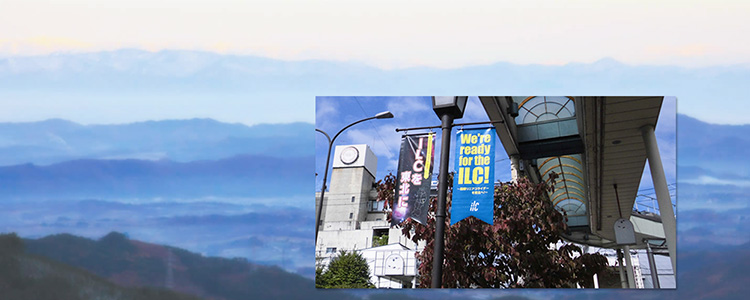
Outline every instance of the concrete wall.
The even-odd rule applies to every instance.
[[[355,221],[362,221],[366,219],[367,215],[367,206],[372,185],[374,181],[374,177],[363,167],[353,167],[349,168],[334,168],[332,172],[330,188],[326,194],[327,198],[327,203],[325,208],[326,222]]]
[[[348,146],[336,146],[337,151],[332,158],[334,162],[330,177],[329,189],[326,193],[326,198],[323,203],[322,222],[316,246],[316,264],[320,266],[326,266],[341,250],[352,251],[372,248],[374,231],[388,230],[388,243],[404,245],[412,250],[405,250],[410,269],[409,274],[415,274],[415,264],[414,251],[423,249],[401,234],[401,229],[391,229],[385,212],[379,211],[370,211],[370,200],[376,200],[377,194],[373,189],[377,159],[367,145],[355,145],[359,149],[360,157],[355,162],[348,164],[339,161],[338,154]],[[385,276],[377,276],[373,274],[373,283],[382,288],[401,288],[405,282],[411,282],[409,278],[389,278]],[[374,256],[371,260],[371,273],[376,266]],[[319,205],[319,193],[315,205]]]
[[[413,287],[417,273],[418,263],[416,259],[414,250],[405,250],[399,245],[394,244],[380,247],[363,250],[359,252],[368,263],[370,270],[370,280],[378,288],[396,288]],[[393,254],[401,257],[403,268],[399,274],[392,274],[392,270],[387,269],[387,261]]]

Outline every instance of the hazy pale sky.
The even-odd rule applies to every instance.
[[[744,38],[750,30],[750,22],[744,21],[750,13],[750,1],[652,1],[630,0],[594,1],[586,0],[466,1],[276,0],[272,1],[118,0],[2,0],[0,4],[0,58],[57,53],[73,53],[132,48],[154,51],[165,50],[201,50],[224,54],[254,55],[284,60],[314,59],[356,62],[386,69],[425,66],[449,69],[467,66],[497,63],[564,65],[572,62],[589,63],[608,57],[633,66],[663,65],[684,67],[731,66],[750,68],[750,39]],[[52,96],[35,94],[37,90],[0,93],[5,109],[0,118],[4,121],[35,121],[55,117],[86,123],[120,123],[152,119],[206,117],[241,123],[313,121],[313,100],[316,95],[339,94],[335,87],[322,87],[314,93],[291,88],[283,93],[260,90],[254,94],[222,95],[217,106],[220,84],[204,94],[177,95],[172,91],[144,96],[111,91],[104,97],[83,89]],[[657,81],[636,86],[621,80],[612,81],[608,90],[595,93],[608,95],[633,94],[674,95],[680,99],[679,112],[713,123],[748,124],[743,99],[747,89],[741,84],[726,83],[723,77],[698,69],[687,70],[714,81],[666,85]],[[397,89],[399,94],[468,94],[463,90],[439,90],[429,83],[413,92]],[[707,96],[722,99],[732,111],[703,109]],[[537,90],[524,88],[499,91],[491,88],[487,94],[528,94]],[[549,84],[557,89],[546,89],[546,94],[569,94],[571,87]],[[257,98],[285,113],[267,114],[268,109],[259,109]],[[456,83],[471,81],[469,76],[457,76]],[[574,94],[588,94],[584,91],[574,90]],[[375,87],[378,81],[367,81]],[[179,106],[169,105],[182,100]]]
[[[628,64],[644,64],[698,66],[750,63],[750,40],[743,38],[750,30],[746,17],[750,12],[750,1],[623,1],[575,1],[532,0],[518,1],[457,1],[323,0],[313,1],[291,0],[256,1],[223,0],[209,1],[163,0],[78,0],[62,1],[40,0],[3,0],[0,4],[0,56],[44,54],[62,51],[69,52],[109,50],[127,47],[150,50],[173,49],[206,50],[219,53],[248,54],[287,60],[318,59],[362,62],[384,68],[399,68],[419,65],[448,68],[502,61],[523,64],[563,64],[571,62],[592,62],[607,56]]]

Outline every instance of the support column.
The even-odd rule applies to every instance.
[[[666,239],[666,242],[674,274],[677,274],[676,267],[676,220],[670,197],[663,167],[654,131],[654,125],[648,125],[641,128],[643,139],[646,147],[647,157],[656,194],[661,218]]]
[[[617,252],[618,262],[620,279],[621,287],[623,288],[627,288],[627,281],[625,273],[624,263],[623,258],[623,254],[622,250],[618,247]]]
[[[626,264],[625,266],[626,270],[628,286],[631,289],[636,287],[635,285],[635,281],[633,269],[632,258],[630,252],[630,248],[628,245],[624,245],[623,248],[624,256]]]
[[[649,268],[650,268],[653,285],[653,288],[658,289],[660,288],[660,285],[658,277],[657,268],[653,254],[652,250],[648,241],[646,241],[647,249],[647,253],[649,264]]]

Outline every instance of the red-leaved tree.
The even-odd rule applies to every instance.
[[[576,283],[589,287],[593,286],[592,278],[594,274],[606,271],[607,259],[599,254],[584,254],[577,245],[563,242],[560,234],[568,229],[564,218],[544,196],[549,187],[544,184],[535,184],[524,178],[519,179],[516,183],[505,183],[495,187],[494,200],[494,225],[487,224],[473,217],[467,218],[449,227],[452,181],[452,174],[449,178],[443,273],[442,277],[443,288],[558,288],[575,287]],[[419,262],[420,288],[430,288],[434,244],[436,198],[432,197],[427,225],[423,225],[409,219],[401,224],[403,234],[415,242],[426,241],[426,247],[416,255]],[[386,209],[392,209],[397,178],[390,174],[378,183],[378,198],[386,201]]]

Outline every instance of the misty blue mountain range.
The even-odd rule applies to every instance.
[[[642,292],[645,299],[679,299],[687,293],[696,293],[729,299],[747,287],[736,282],[746,277],[743,272],[750,267],[744,258],[748,255],[750,224],[747,219],[750,214],[746,199],[750,187],[740,183],[747,179],[741,164],[732,163],[744,153],[729,151],[750,143],[743,133],[750,131],[750,126],[710,125],[684,115],[678,115],[678,205],[679,271],[677,291]],[[94,227],[111,227],[124,221],[126,215],[141,214],[147,225],[141,231],[154,231],[150,228],[179,228],[191,230],[198,240],[213,235],[216,231],[225,230],[251,233],[250,237],[215,243],[207,253],[222,255],[219,249],[232,247],[258,251],[282,237],[286,239],[281,245],[298,251],[290,251],[288,261],[295,254],[301,262],[308,259],[313,250],[311,237],[305,227],[313,224],[312,209],[270,209],[266,206],[254,211],[246,210],[243,214],[241,206],[217,203],[197,203],[187,204],[171,203],[127,204],[98,200],[83,200],[72,202],[63,202],[38,215],[50,216],[68,209],[71,214],[59,216],[51,221],[42,222],[40,226],[66,231]],[[60,190],[40,189],[39,184],[46,183],[69,192],[67,199],[80,199],[72,191],[92,191],[106,196],[105,189],[97,190],[95,184],[110,184],[119,193],[127,193],[127,185],[135,191],[153,191],[153,180],[180,180],[186,174],[201,174],[205,177],[231,181],[233,177],[248,178],[260,174],[279,174],[291,179],[289,188],[300,187],[310,190],[312,156],[283,157],[240,155],[224,159],[177,162],[169,160],[107,159],[79,159],[37,166],[27,163],[0,167],[0,179],[5,193],[31,198],[60,193]],[[589,291],[573,296],[564,292],[540,291],[527,295],[532,299],[541,294],[563,299],[595,298],[601,295],[597,292]],[[733,140],[735,144],[722,149],[723,156],[710,156],[712,147],[720,147],[725,139]],[[71,213],[77,211],[87,211],[102,218],[86,220]],[[711,288],[702,285],[708,276],[720,278],[722,283]],[[282,264],[284,258],[259,259],[262,264]],[[158,213],[165,209],[175,212],[194,210],[167,217]],[[702,183],[694,181],[703,176],[714,178],[714,182]],[[697,139],[694,135],[714,133],[704,141]],[[167,194],[178,192],[161,187],[155,190]],[[310,274],[310,267],[298,267],[301,274]],[[224,206],[240,213],[231,215],[224,213]],[[189,126],[192,120],[169,122]],[[406,291],[407,295],[421,299],[423,295]],[[310,124],[298,124],[296,127],[309,129]],[[724,209],[723,205],[737,206],[737,209]],[[15,203],[7,208],[19,208],[21,204]],[[2,128],[10,128],[14,124],[2,124]],[[38,124],[19,124],[31,128]],[[284,189],[283,194],[292,193],[292,189]],[[244,170],[254,168],[261,173]],[[714,201],[714,205],[704,205],[708,201]],[[615,295],[626,291],[610,291]],[[76,140],[75,135],[70,134],[69,139]],[[272,165],[282,166],[276,171]],[[78,185],[74,182],[92,183]],[[176,125],[170,130],[179,130]],[[121,125],[128,129],[132,125]]]
[[[739,163],[746,161],[746,154],[750,146],[750,138],[748,134],[750,130],[750,125],[720,125],[708,124],[684,115],[678,115],[678,163],[681,178],[690,178],[701,174],[746,179],[750,178],[750,166],[745,163]],[[691,169],[696,166],[700,169]]]
[[[246,197],[277,196],[282,189],[286,195],[304,195],[312,188],[311,184],[299,184],[310,178],[313,171],[312,144],[312,125],[306,123],[246,126],[241,124],[227,124],[208,119],[154,121],[120,125],[82,125],[58,119],[27,123],[0,123],[0,161],[4,166],[0,166],[0,197],[47,196],[74,198],[105,197],[160,197],[242,196]]]
[[[107,97],[109,92],[147,95],[164,91],[177,93],[214,92],[218,100],[230,93],[239,92],[257,102],[273,101],[282,107],[312,103],[315,96],[330,95],[415,95],[454,94],[458,91],[469,91],[475,95],[503,95],[547,94],[556,95],[563,89],[570,95],[669,95],[702,99],[742,97],[746,93],[737,87],[746,85],[750,71],[746,66],[726,67],[710,67],[695,69],[666,66],[630,66],[607,57],[591,64],[572,63],[561,66],[521,65],[501,62],[483,66],[474,66],[455,69],[440,69],[421,67],[391,70],[384,70],[357,63],[312,60],[302,61],[283,61],[253,56],[227,55],[196,51],[168,50],[153,52],[131,49],[89,53],[66,53],[38,56],[0,58],[0,91],[10,94],[18,92],[43,94],[47,92],[86,92]]]
[[[125,160],[75,160],[44,166],[29,164],[0,167],[0,193],[6,197],[36,196],[45,197],[52,195],[71,198],[111,197],[203,197],[214,196],[251,197],[293,195],[302,195],[306,192],[312,190],[312,183],[301,184],[311,178],[313,163],[312,156],[283,159],[265,156],[245,155],[217,160],[182,163],[170,161],[153,161],[129,159]]]
[[[38,122],[16,123],[0,123],[0,200],[4,212],[0,218],[0,232],[16,232],[23,237],[36,238],[58,233],[67,233],[94,238],[116,229],[146,241],[171,245],[212,256],[243,257],[259,264],[275,265],[310,276],[313,262],[305,253],[313,253],[311,229],[314,222],[312,216],[299,207],[311,207],[310,194],[314,190],[313,125],[306,123],[243,125],[225,123],[210,119],[168,120],[109,125],[84,125],[61,119],[53,119]]]
[[[311,277],[313,270],[314,125],[307,123],[247,126],[206,119],[154,121],[116,125],[85,125],[54,119],[40,122],[0,124],[0,231],[38,238],[55,233],[69,233],[97,239],[116,229],[136,239],[170,245],[209,255],[246,258],[253,262],[276,266]],[[276,103],[281,109],[310,105],[316,95],[420,95],[453,94],[460,90],[482,95],[513,94],[559,95],[562,89],[573,95],[672,95],[683,98],[706,102],[706,114],[722,106],[721,99],[745,97],[750,71],[747,67],[711,67],[695,69],[665,66],[630,66],[608,58],[589,64],[570,64],[562,66],[522,65],[503,63],[447,70],[428,68],[382,70],[359,64],[321,61],[292,62],[246,56],[222,55],[204,52],[119,50],[93,53],[0,58],[0,101],[21,94],[31,97],[60,97],[61,101],[77,96],[116,97],[119,92],[131,97],[160,97],[165,90],[175,94],[208,93],[220,103],[223,97],[239,97]],[[687,115],[677,115],[677,179],[678,271],[676,291],[446,291],[359,292],[374,299],[396,296],[414,299],[474,298],[479,299],[595,299],[609,298],[662,299],[744,299],[749,294],[750,246],[750,172],[745,158],[750,141],[750,125],[718,125],[705,123]],[[198,202],[120,202],[112,198],[166,198],[175,193]],[[297,208],[289,208],[286,202],[260,200],[271,196],[298,203]],[[224,198],[252,194],[242,202],[230,202]],[[270,185],[252,186],[256,180],[269,180]]]
[[[241,155],[262,155],[283,158],[313,156],[313,125],[306,123],[245,125],[224,123],[209,119],[151,121],[117,125],[83,125],[60,119],[51,119],[47,121],[23,123],[0,123],[0,165],[12,165],[28,163],[44,165],[79,159],[119,159],[168,160],[178,162],[187,162],[199,160],[215,160]]]

